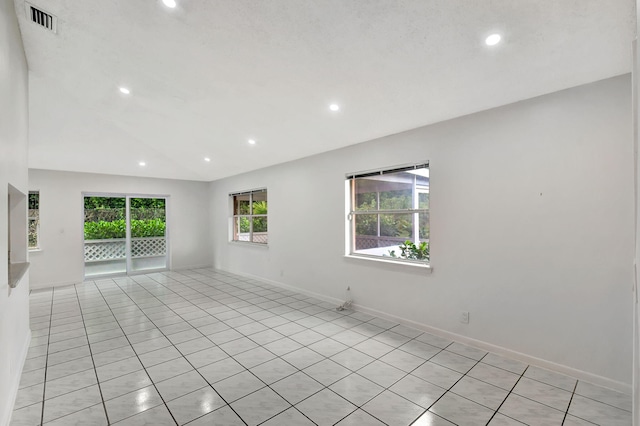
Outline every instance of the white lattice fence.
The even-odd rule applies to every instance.
[[[86,241],[84,247],[84,254],[85,262],[124,259],[126,256],[126,249],[125,240],[121,239],[116,240],[96,240]]]
[[[156,237],[152,238],[132,238],[132,258],[144,257],[163,256],[166,252],[166,241],[164,237]]]
[[[85,241],[84,250],[84,254],[85,262],[93,262],[124,259],[126,258],[126,245],[124,239],[113,239],[111,240],[93,240]],[[132,258],[138,258],[162,256],[166,255],[166,241],[164,237],[154,237],[150,238],[132,238]]]

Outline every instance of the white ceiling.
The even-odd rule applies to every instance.
[[[30,70],[30,167],[36,168],[209,181],[306,156],[631,71],[631,47],[635,23],[634,0],[177,0],[178,8],[169,9],[159,0],[32,0],[33,4],[59,17],[56,35],[26,20],[24,0],[15,0]],[[503,43],[490,48],[484,45],[484,38],[495,31],[503,35]],[[338,114],[327,110],[332,101],[342,105]],[[131,96],[120,95],[118,86],[130,87]],[[259,142],[253,147],[246,142],[250,137]]]

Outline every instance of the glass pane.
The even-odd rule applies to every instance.
[[[355,195],[356,203],[355,210],[398,209],[404,209],[413,208],[413,202],[412,193],[416,175],[406,172],[395,173],[356,179],[355,184]]]
[[[253,203],[252,207],[253,209],[252,214],[257,215],[263,214],[267,214],[267,192],[265,191],[263,192],[259,192],[253,193]]]
[[[414,214],[384,214],[380,216],[380,235],[386,237],[397,237],[402,240],[413,239],[413,220]]]
[[[396,211],[398,213],[356,214],[354,218],[355,244],[353,252],[363,254],[395,257],[414,260],[428,260],[429,213],[406,213],[408,209],[429,209],[429,171],[426,167],[419,169],[358,178],[352,183],[353,197],[355,201],[354,212]]]
[[[126,235],[125,210],[126,202],[124,197],[84,197],[84,245],[85,277],[100,275],[126,273]]]
[[[424,213],[418,213],[419,219],[419,241],[429,241],[430,231],[429,217],[429,213],[428,212]]]
[[[377,210],[378,208],[378,197],[377,193],[373,192],[364,192],[362,193],[356,193],[355,200],[355,206],[354,210],[358,211]],[[356,181],[356,187],[358,187],[359,181]]]
[[[32,249],[34,248],[38,248],[38,239],[39,217],[39,192],[29,192],[28,203],[28,248]]]
[[[425,192],[420,192],[418,195],[418,208],[421,209],[428,209],[429,207],[429,193]]]
[[[31,248],[37,248],[38,246],[38,220],[36,219],[32,219],[30,216],[29,220],[29,224],[28,247]]]
[[[139,271],[166,268],[166,200],[163,198],[130,198],[131,254],[131,267],[133,271]]]
[[[248,193],[243,195],[238,195],[234,196],[234,215],[246,215],[250,214],[250,196]]]
[[[33,210],[37,211],[39,208],[39,192],[29,192],[28,204],[28,208],[30,211]]]
[[[130,198],[130,204],[131,210],[130,214],[131,222],[131,238],[154,237],[164,237],[166,232],[166,211],[164,199],[144,198]]]
[[[235,217],[234,220],[234,234],[233,241],[249,241],[250,237],[250,221],[248,217]]]
[[[253,217],[253,243],[262,243],[266,244],[268,241],[268,230],[267,217]]]
[[[399,246],[408,240],[414,241],[414,230],[413,232],[415,214],[411,213],[400,213],[398,214],[382,214],[378,215],[370,214],[365,214],[355,215],[355,225],[356,229],[355,244],[355,253],[383,256],[391,256],[391,251],[399,252]]]

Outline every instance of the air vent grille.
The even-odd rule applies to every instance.
[[[26,2],[27,14],[28,18],[34,23],[39,25],[55,33],[57,32],[57,18],[53,15],[42,10]]]

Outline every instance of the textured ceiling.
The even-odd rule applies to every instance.
[[[628,0],[205,0],[177,0],[178,8],[169,9],[159,0],[32,0],[33,4],[59,17],[57,35],[26,20],[24,0],[15,0],[30,71],[30,167],[35,168],[200,180],[212,180],[306,156],[631,71],[631,43],[634,36],[634,0]],[[504,35],[501,45],[485,47],[484,38],[495,31]],[[332,101],[342,105],[338,114],[327,110]],[[119,94],[118,86],[130,87],[131,96]],[[247,143],[249,137],[258,141],[253,147]]]

